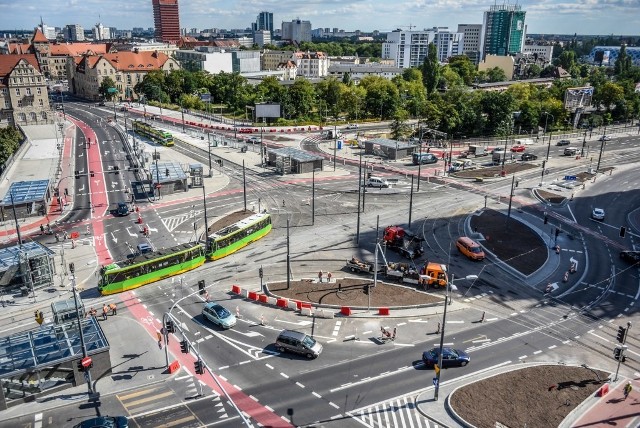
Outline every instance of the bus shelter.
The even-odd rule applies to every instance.
[[[277,171],[283,174],[297,174],[313,172],[315,170],[321,170],[323,166],[324,157],[313,153],[291,147],[282,147],[284,148],[272,149],[267,150],[267,160],[269,165],[275,167]]]
[[[150,172],[151,178],[154,188],[161,189],[160,193],[165,195],[176,193],[181,191],[186,192],[188,188],[187,176],[179,162],[158,162],[150,164]]]
[[[78,369],[79,363],[83,357],[78,320],[60,324],[44,324],[37,328],[8,336],[0,337],[0,398],[0,411],[22,403],[33,401],[39,397],[64,389],[76,386],[85,382],[85,374]],[[106,337],[95,317],[88,317],[80,320],[87,353],[92,359],[93,365],[91,369],[93,378],[97,379],[111,372],[110,347]]]
[[[18,288],[24,296],[34,289],[50,287],[54,283],[55,268],[54,251],[34,241],[27,241],[22,244],[18,244],[0,249],[0,292],[5,293]]]
[[[412,156],[413,153],[418,150],[418,145],[401,141],[382,138],[377,138],[365,141],[365,154],[377,156],[391,160],[396,160]]]
[[[13,182],[0,203],[0,220],[5,221],[8,219],[14,219],[14,211],[17,218],[25,218],[31,216],[42,216],[47,214],[47,205],[51,198],[51,191],[48,178],[47,180],[37,180]]]

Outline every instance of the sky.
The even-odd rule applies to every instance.
[[[282,21],[289,21],[297,18],[310,21],[313,28],[337,27],[346,31],[362,30],[366,32],[374,30],[389,31],[400,28],[406,30],[413,25],[418,30],[438,26],[456,30],[458,24],[482,24],[483,13],[490,5],[506,3],[483,0],[310,0],[300,1],[278,0],[179,0],[180,10],[180,25],[184,28],[248,28],[262,10],[274,13],[274,27],[279,28]],[[32,29],[39,24],[41,15],[46,25],[61,27],[68,24],[79,24],[88,30],[100,21],[105,26],[124,29],[153,27],[152,0],[0,0],[0,30]],[[640,0],[580,0],[568,1],[546,0],[520,0],[518,3],[526,13],[527,33],[565,34],[640,35]]]

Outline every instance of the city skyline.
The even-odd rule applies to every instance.
[[[366,32],[377,30],[385,32],[397,29],[408,30],[411,25],[415,31],[438,26],[455,30],[458,24],[482,24],[483,13],[492,5],[507,3],[481,0],[443,0],[433,6],[425,0],[403,0],[392,2],[380,0],[313,0],[303,3],[266,0],[257,3],[252,0],[181,0],[180,5],[180,22],[182,28],[207,28],[242,29],[250,27],[262,10],[274,13],[274,28],[280,28],[281,21],[289,21],[298,18],[311,21],[312,28],[339,28],[349,32],[359,30]],[[4,12],[0,18],[0,29],[7,31],[31,29],[39,24],[41,15],[47,25],[61,27],[70,24],[79,24],[88,30],[98,23],[119,29],[146,28],[153,27],[153,13],[151,0],[52,0],[23,0],[19,2],[0,0],[0,9]],[[527,33],[566,34],[635,35],[640,25],[639,1],[613,0],[606,3],[582,0],[560,2],[552,0],[522,0],[517,2],[526,13]],[[427,17],[421,21],[416,18],[421,16]]]

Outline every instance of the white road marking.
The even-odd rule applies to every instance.
[[[313,390],[312,395],[313,395],[317,397],[318,398],[322,398],[322,396],[314,391]]]
[[[280,375],[285,378],[287,379],[290,377],[286,374],[281,372]]]
[[[299,382],[295,382],[297,383],[295,384],[301,388],[305,388],[305,386]]]

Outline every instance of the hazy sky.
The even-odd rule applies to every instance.
[[[247,28],[261,10],[274,13],[274,26],[279,29],[281,22],[298,18],[311,21],[312,28],[335,27],[349,31],[357,30],[370,31],[375,29],[387,31],[412,25],[419,29],[439,26],[456,30],[458,23],[482,23],[483,11],[496,2],[476,0],[314,0],[299,1],[275,0],[180,0],[180,26],[188,28]],[[39,23],[41,14],[46,24],[59,27],[69,24],[80,24],[87,30],[98,22],[120,29],[130,29],[134,27],[153,27],[152,0],[0,0],[0,30],[31,29]],[[529,33],[572,34],[640,34],[640,0],[579,0],[569,1],[547,0],[523,0],[518,2],[526,12],[526,22]]]

